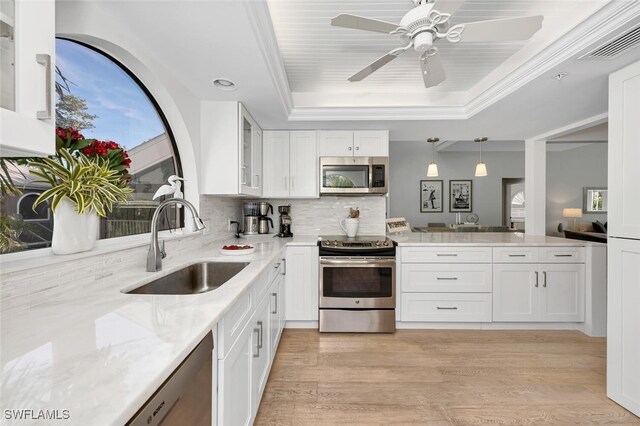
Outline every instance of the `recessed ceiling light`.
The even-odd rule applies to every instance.
[[[553,76],[553,78],[559,81],[565,78],[568,74],[567,72],[559,72]]]
[[[237,89],[237,87],[235,83],[227,79],[222,78],[218,78],[213,81],[214,86],[221,90],[230,91]]]

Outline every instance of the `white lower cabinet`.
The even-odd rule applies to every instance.
[[[403,320],[408,321],[443,322],[491,322],[492,309],[491,308],[491,293],[403,293],[402,298],[402,304]]]
[[[493,322],[580,322],[584,321],[585,295],[585,264],[493,264]]]
[[[284,323],[284,267],[282,263],[283,256],[279,256],[259,276],[245,295],[241,296],[229,310],[218,324],[217,329],[218,340],[217,399],[216,421],[218,425],[251,425],[255,419],[268,378]],[[255,305],[250,302],[254,299],[258,301]]]
[[[286,261],[286,269],[287,269],[285,286],[286,308],[286,321],[318,321],[318,297],[319,293],[318,276],[318,247],[298,246],[292,246],[287,248]]]

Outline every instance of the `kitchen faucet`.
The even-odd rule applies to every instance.
[[[199,216],[194,206],[189,202],[180,198],[172,198],[162,202],[154,212],[151,223],[151,242],[147,258],[147,272],[154,272],[162,270],[162,259],[166,257],[166,253],[164,249],[165,243],[163,239],[159,245],[158,236],[158,218],[162,210],[167,206],[173,204],[180,204],[186,206],[191,213],[193,221],[194,231],[200,231],[206,228]]]

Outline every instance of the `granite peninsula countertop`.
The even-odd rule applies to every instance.
[[[37,414],[38,410],[58,410],[59,416],[68,409],[69,420],[60,420],[60,424],[89,425],[125,424],[170,374],[216,324],[237,299],[243,294],[286,245],[314,246],[317,240],[315,236],[297,236],[292,239],[270,238],[246,238],[241,242],[256,245],[257,251],[252,255],[228,257],[219,253],[220,246],[239,242],[232,239],[212,242],[208,251],[200,246],[173,259],[165,259],[162,272],[149,273],[142,270],[124,271],[86,286],[74,287],[32,307],[28,300],[18,306],[3,306],[0,315],[0,363],[2,367],[0,405],[4,424],[44,424],[42,420],[11,421],[5,418],[5,410],[28,409]],[[225,261],[250,261],[249,265],[219,289],[198,295],[142,295],[124,294],[120,290],[133,288],[195,262],[204,260]]]

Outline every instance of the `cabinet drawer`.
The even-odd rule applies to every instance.
[[[402,321],[460,322],[491,322],[492,318],[492,297],[490,293],[402,293],[402,311],[401,315]]]
[[[539,253],[540,263],[584,263],[585,260],[584,247],[541,247]]]
[[[450,246],[446,247],[402,247],[401,258],[403,263],[419,262],[434,263],[490,263],[492,259],[491,248],[487,247],[479,247]]]
[[[497,247],[493,249],[493,259],[494,263],[537,263],[539,260],[539,252],[537,247]]]
[[[492,288],[492,269],[491,264],[412,264],[408,263],[401,266],[401,284],[403,292],[491,292]]]
[[[252,298],[252,291],[248,289],[224,316],[218,324],[218,359],[223,359],[229,350],[240,335],[249,320],[254,309],[254,304]]]

